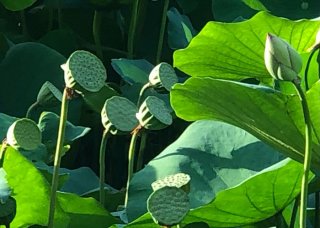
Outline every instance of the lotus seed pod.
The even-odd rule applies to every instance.
[[[141,126],[147,129],[154,130],[159,130],[164,128],[172,124],[172,117],[165,103],[160,99],[154,96],[150,96],[146,98],[146,99],[141,105],[139,109],[139,111],[136,115],[136,116],[139,121]]]
[[[79,50],[72,53],[69,58],[65,64],[61,66],[64,71],[64,75],[66,87],[71,88],[81,94],[87,91],[92,92],[98,92],[104,85],[107,77],[106,70],[103,64],[100,59],[91,53],[83,50]]]
[[[30,119],[24,118],[14,122],[9,128],[7,132],[7,143],[11,146],[16,149],[33,150],[37,148],[41,143],[41,133],[36,123]]]
[[[190,179],[191,179],[189,175],[184,173],[178,173],[176,174],[167,176],[162,179],[156,181],[151,184],[153,191],[155,191],[161,188],[166,186],[173,187],[181,188],[183,190],[187,193],[189,193],[190,189]]]
[[[7,201],[3,204],[0,204],[0,225],[4,225],[7,227],[9,227],[9,225],[12,221],[14,218],[16,214],[16,210],[17,204],[16,206],[16,201],[13,197],[9,197]]]
[[[300,55],[285,41],[272,34],[268,34],[267,36],[265,50],[264,55],[265,65],[268,71],[274,79],[288,81],[292,81],[298,78],[298,75],[302,68],[302,60]]]
[[[11,194],[11,189],[8,184],[6,177],[6,171],[2,168],[0,168],[0,203],[3,204],[6,202]]]
[[[157,224],[164,226],[171,226],[179,224],[183,219],[186,215],[190,209],[189,198],[187,194],[183,190],[176,187],[170,187],[166,186],[155,191],[150,195],[147,201],[147,208],[153,219]]]
[[[56,88],[53,84],[48,81],[47,80],[42,86],[38,94],[37,99],[38,104],[42,106],[49,106],[56,105],[60,103],[62,99],[62,95],[61,91]]]
[[[134,128],[138,126],[139,122],[135,116],[138,111],[136,105],[126,98],[118,96],[114,96],[111,98],[106,100],[106,101],[101,112],[102,123],[105,128],[110,130],[112,134],[126,133],[131,132]]]
[[[163,62],[153,68],[149,75],[149,82],[153,87],[158,88],[164,87],[167,91],[170,91],[173,85],[178,82],[178,79],[176,74],[173,68],[170,64]]]

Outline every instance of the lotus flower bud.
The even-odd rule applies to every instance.
[[[276,36],[268,33],[265,48],[264,57],[265,65],[268,71],[274,79],[288,81],[292,81],[298,78],[298,75],[302,68],[302,61],[301,57],[296,50],[291,47],[287,42]]]

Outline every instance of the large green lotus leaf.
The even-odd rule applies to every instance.
[[[209,22],[195,38],[194,37],[186,49],[179,50],[174,53],[174,66],[180,70],[192,76],[207,76],[219,78],[239,80],[247,78],[258,78],[262,80],[265,78],[271,78],[264,65],[264,50],[266,34],[270,32],[288,41],[299,52],[305,52],[314,44],[316,35],[320,25],[320,21],[301,20],[297,21],[293,21],[283,18],[276,17],[264,12],[260,12],[249,20],[243,22],[233,23]]]
[[[203,77],[199,78],[189,78],[184,84],[177,84],[171,92],[171,103],[177,115],[185,120],[192,121],[202,119],[217,119],[237,126],[249,132],[265,142],[269,144],[293,159],[303,162],[304,146],[304,137],[302,133],[292,120],[293,115],[290,109],[293,106],[289,103],[295,102],[299,104],[298,96],[292,95],[285,95],[268,87],[253,85],[248,84]],[[314,143],[312,148],[313,154],[312,167],[316,172],[320,167],[319,163],[320,149],[318,144]],[[319,117],[315,114],[312,119]],[[301,112],[301,107],[296,106]],[[303,123],[303,117],[299,120]],[[317,142],[315,138],[313,142]]]
[[[296,0],[259,0],[227,0],[229,1],[221,0],[216,0],[212,2],[212,10],[216,20],[219,21],[231,22],[240,17],[245,18],[249,18],[257,12],[256,10],[268,10],[274,15],[292,19],[309,18],[315,18],[320,16],[320,2],[317,0],[310,0],[306,1]],[[302,4],[303,2],[307,3],[307,7],[303,8]]]
[[[182,222],[183,225],[195,222],[205,222],[211,227],[237,227],[255,223],[271,217],[285,208],[295,199],[300,192],[300,184],[303,173],[303,165],[288,158],[250,177],[238,185],[234,187],[223,190],[218,193],[213,201],[208,204],[190,211]],[[148,227],[154,227],[150,214],[146,213],[125,227],[139,228]],[[311,173],[310,181],[314,175]],[[257,227],[253,225],[251,227]]]
[[[13,11],[17,11],[25,9],[30,6],[37,1],[35,0],[0,0],[1,4],[7,9]]]
[[[130,222],[146,212],[146,202],[148,197],[152,191],[151,183],[156,180],[171,174],[182,172],[189,174],[191,177],[190,203],[192,208],[198,207],[210,202],[215,196],[217,192],[227,188],[232,187],[259,171],[279,161],[280,155],[268,146],[243,130],[234,126],[220,122],[208,120],[203,120],[191,124],[180,137],[179,139],[168,147],[148,164],[140,171],[134,175],[129,187],[129,199],[127,207],[127,214]]]
[[[300,192],[300,188],[301,178],[303,174],[303,165],[288,158],[264,170],[233,188],[227,189],[218,193],[215,199],[209,204],[196,209],[189,212],[188,216],[184,221],[185,223],[189,222],[200,221],[206,222],[211,227],[231,227],[249,224],[266,219],[279,212],[291,203]],[[314,175],[310,175],[311,180]]]
[[[27,227],[34,224],[46,226],[47,225],[50,199],[50,187],[47,181],[33,165],[33,164],[13,148],[9,147],[5,153],[4,168],[7,174],[7,178],[9,185],[13,190],[13,196],[17,203],[17,212],[16,216],[11,224],[11,227]],[[57,226],[62,227],[68,227],[69,217],[66,213],[65,214],[59,205],[57,205],[55,217]]]
[[[42,141],[48,148],[49,149],[55,148],[58,134],[59,123],[60,117],[56,114],[52,112],[43,112],[40,117],[39,120],[38,125],[42,133]],[[67,120],[65,135],[65,144],[69,144],[76,140],[77,139],[84,136],[85,135],[90,131],[90,128],[80,126],[76,126],[71,123]]]
[[[36,101],[38,92],[45,81],[49,81],[60,89],[64,86],[63,72],[59,66],[66,61],[66,58],[57,52],[39,43],[34,43],[28,42],[19,44],[18,44],[9,49],[4,60],[0,63],[0,76],[2,84],[8,89],[0,89],[0,96],[1,112],[11,115],[20,117],[25,115],[29,106]],[[7,91],[14,90],[14,92],[9,92]]]
[[[0,141],[1,141],[6,137],[7,131],[10,126],[13,122],[17,120],[17,118],[15,117],[10,116],[3,113],[0,113],[0,127],[1,125],[0,132]]]
[[[124,80],[130,84],[139,83],[144,84],[148,82],[148,79],[150,71],[152,70],[154,66],[146,60],[142,59],[138,60],[134,60],[119,58],[121,59],[112,59],[112,63],[111,64],[114,69]]]
[[[116,218],[111,215],[103,208],[99,202],[92,198],[82,198],[74,194],[66,193],[59,192],[58,197],[58,201],[60,205],[63,209],[70,217],[71,221],[68,227],[71,228],[83,228],[94,227],[101,228],[108,227],[115,223],[120,222]]]

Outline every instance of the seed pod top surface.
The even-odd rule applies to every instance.
[[[138,109],[135,104],[126,98],[118,96],[114,96],[111,98],[106,100],[106,101],[101,112],[102,123],[105,128],[109,128],[111,127],[112,132],[116,132],[115,133],[119,130],[121,132],[131,132],[139,123],[136,117],[136,112],[137,114]]]
[[[145,100],[141,105],[139,109],[139,111],[136,115],[142,127],[152,130],[158,130],[162,129],[167,126],[171,125],[172,121],[172,117],[164,101],[157,97],[153,96],[148,96]]]
[[[9,128],[7,132],[7,143],[16,149],[33,150],[37,148],[41,143],[41,133],[37,125],[34,121],[31,120],[26,118],[22,118],[14,122]]]
[[[153,68],[149,75],[149,81],[152,86],[157,87],[163,87],[168,91],[170,91],[173,85],[178,82],[178,79],[176,74],[173,68],[170,64],[163,62]]]
[[[190,209],[189,198],[187,194],[182,190],[176,187],[170,187],[166,186],[155,191],[149,196],[147,203],[147,208],[153,219],[157,224],[165,226],[172,226],[180,223],[186,215]]]
[[[73,52],[67,61],[66,64],[62,65],[64,72],[66,86],[69,88],[72,88],[83,93],[82,89],[92,92],[98,92],[104,85],[107,77],[106,70],[101,60],[90,52],[81,50]]]
[[[175,187],[180,188],[188,184],[189,184],[190,180],[191,179],[189,175],[184,173],[176,173],[178,174],[169,175],[161,179],[156,181],[151,184],[153,190],[156,191],[156,190],[166,186]]]

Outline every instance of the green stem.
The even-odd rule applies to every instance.
[[[300,198],[300,196],[301,195],[297,196],[294,202],[294,207],[293,205],[292,213],[291,217],[290,224],[289,228],[294,228],[295,226],[296,217],[298,209]]]
[[[293,83],[299,96],[301,103],[304,117],[305,127],[305,148],[304,167],[302,179],[301,190],[300,211],[300,228],[305,228],[306,226],[307,201],[308,197],[308,180],[310,168],[311,159],[312,155],[311,145],[312,139],[312,127],[311,122],[308,105],[307,102],[305,95],[300,85],[300,80],[295,80],[297,81],[293,81]]]
[[[58,10],[57,8],[58,16],[58,23],[59,29],[62,29],[63,25],[62,26],[63,22],[63,17],[62,13],[61,0],[58,0]]]
[[[53,228],[54,224],[54,216],[56,200],[56,194],[58,186],[59,176],[59,171],[61,160],[61,156],[64,143],[64,141],[65,129],[67,120],[68,102],[68,88],[65,88],[63,94],[61,108],[61,112],[59,126],[57,142],[55,156],[54,161],[53,178],[52,176],[51,194],[50,201],[49,218],[48,227]]]
[[[33,103],[28,109],[26,114],[26,118],[30,118],[29,119],[31,118],[31,114],[33,110],[37,108],[38,104],[37,100],[36,102]]]
[[[25,14],[25,11],[23,10],[20,11],[21,23],[22,29],[22,33],[24,37],[29,37],[27,26]]]
[[[5,152],[8,146],[6,139],[5,138],[2,142],[1,148],[0,151],[0,167],[3,167],[4,157]]]
[[[50,32],[52,30],[53,26],[53,21],[54,11],[52,7],[53,6],[49,6],[48,11],[48,23],[47,32]]]
[[[102,18],[102,12],[97,10],[94,11],[93,26],[93,36],[96,47],[96,52],[98,57],[102,60],[103,60],[103,53],[101,47],[100,31]]]
[[[162,51],[164,36],[166,24],[167,17],[167,13],[169,4],[169,0],[165,0],[164,5],[162,16],[160,31],[158,45],[156,59],[156,64],[160,63]]]
[[[143,158],[146,145],[147,137],[147,133],[144,129],[141,133],[141,137],[139,151],[137,161],[136,171],[140,171],[138,170],[142,169],[143,163]]]
[[[127,207],[128,199],[129,185],[133,174],[134,162],[134,157],[136,141],[139,133],[139,130],[135,129],[132,133],[132,135],[129,148],[128,155],[128,172],[126,188],[125,203],[125,207]]]
[[[316,44],[318,45],[314,46],[308,59],[307,62],[304,74],[304,78],[306,90],[307,91],[309,90],[308,77],[308,73],[310,64],[313,56],[318,49],[319,49],[320,45],[320,44]]]
[[[110,135],[109,129],[105,129],[103,133],[100,148],[99,162],[100,166],[100,192],[99,190],[100,201],[101,205],[105,206],[105,195],[104,191],[105,179],[105,161],[106,147],[107,141]]]
[[[141,101],[143,97],[146,90],[150,87],[151,87],[151,85],[149,82],[145,84],[141,89],[139,93],[139,97],[137,103],[137,107],[139,108],[142,102]]]
[[[134,52],[134,45],[136,33],[138,17],[139,5],[139,1],[141,0],[134,0],[132,8],[132,13],[129,30],[128,37],[128,58],[131,59],[133,58]]]

